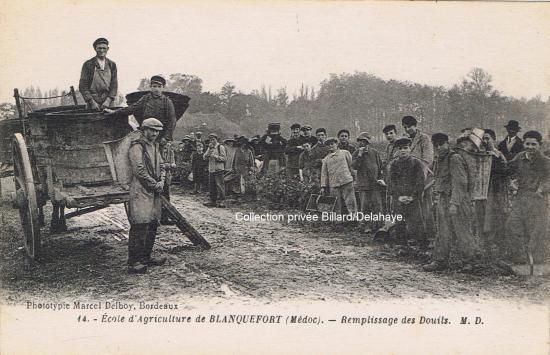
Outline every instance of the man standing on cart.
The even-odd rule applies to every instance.
[[[93,58],[88,60],[83,64],[79,84],[79,90],[87,104],[88,108],[98,110],[111,106],[117,95],[118,86],[117,73],[117,68],[115,63],[106,57],[109,47],[109,43],[107,39],[103,38],[99,38],[92,43],[97,55]]]
[[[143,113],[139,115],[145,119],[150,118],[156,118],[162,123],[164,128],[159,135],[160,148],[166,165],[166,182],[163,195],[169,200],[170,198],[170,188],[171,178],[170,169],[175,167],[175,162],[173,158],[173,154],[171,144],[176,123],[176,116],[174,106],[171,100],[165,95],[162,92],[166,84],[166,80],[159,75],[151,76],[150,84],[151,92],[145,95],[134,104],[130,106],[116,110],[105,109],[104,112],[126,115],[136,115],[136,113]],[[168,218],[164,210],[160,224],[174,224]]]
[[[158,222],[161,215],[162,204],[161,197],[165,183],[165,173],[163,161],[157,139],[163,128],[162,122],[154,118],[147,118],[141,124],[142,135],[131,143],[129,151],[129,157],[131,169],[128,216],[130,226],[128,248],[128,273],[145,273],[148,266],[155,266],[164,264],[167,258],[152,258],[151,255],[156,237]]]

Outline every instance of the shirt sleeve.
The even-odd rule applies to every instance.
[[[127,115],[131,115],[143,109],[145,102],[145,97],[148,95],[144,95],[135,103],[134,104],[127,107],[121,108],[116,111],[117,114]]]
[[[175,109],[173,104],[171,100],[167,97],[166,99],[167,101],[167,126],[166,130],[165,135],[164,137],[168,140],[173,140],[173,133],[175,129],[176,125],[176,118]]]
[[[90,66],[88,65],[88,61],[83,64],[81,71],[80,79],[79,84],[79,90],[81,94],[86,102],[90,102],[92,99],[90,88],[92,79],[90,76]]]
[[[323,160],[321,162],[321,187],[329,187],[328,169],[327,166],[326,162]]]
[[[112,64],[110,69],[111,71],[111,80],[109,90],[109,97],[113,100],[111,101],[115,101],[117,95],[118,89],[118,88],[117,67],[115,63],[115,62],[110,61],[111,65]]]

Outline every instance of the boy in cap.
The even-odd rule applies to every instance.
[[[413,240],[423,247],[427,247],[426,229],[421,206],[424,189],[424,170],[423,163],[418,159],[411,155],[410,149],[412,141],[408,138],[400,138],[395,141],[395,148],[397,149],[396,158],[390,164],[390,173],[387,193],[391,198],[394,213],[403,215],[405,230],[401,232],[402,239],[407,240]]]
[[[436,196],[436,209],[439,232],[435,237],[434,244],[433,261],[423,267],[425,271],[434,271],[448,268],[448,261],[452,247],[456,245],[457,253],[466,264],[472,261],[476,253],[476,241],[471,229],[472,224],[471,195],[469,189],[471,182],[469,181],[468,168],[466,161],[460,154],[450,149],[448,135],[441,133],[437,133],[432,136],[432,141],[437,150],[437,161],[435,165],[435,180],[434,189]]]
[[[342,209],[342,200],[344,201],[347,208],[350,213],[357,213],[357,205],[353,183],[352,160],[351,154],[346,150],[342,150],[338,149],[338,138],[328,138],[326,142],[329,152],[327,156],[322,159],[321,178],[321,186],[326,194],[336,197],[335,213],[340,214]]]
[[[98,110],[111,106],[117,96],[118,85],[117,74],[117,68],[115,63],[106,57],[109,47],[109,43],[107,39],[103,38],[98,38],[93,42],[93,47],[96,52],[96,56],[86,61],[82,67],[79,84],[79,90],[87,104],[88,108]]]
[[[300,155],[303,151],[303,137],[300,136],[300,124],[296,123],[291,126],[291,135],[288,141],[286,146],[285,153],[287,157],[286,162],[286,170],[287,176],[295,179],[299,179],[299,159]]]
[[[507,246],[510,248],[513,241],[524,241],[527,251],[531,253],[535,263],[544,263],[548,262],[549,251],[548,238],[545,234],[549,220],[546,199],[550,190],[550,159],[541,153],[542,135],[537,131],[527,131],[523,137],[523,143],[525,150],[517,154],[509,164],[510,175],[517,179],[518,187],[517,197],[512,204],[511,212],[506,224],[508,241]],[[508,253],[514,251],[508,248]]]
[[[225,147],[218,142],[218,136],[214,133],[209,134],[209,142],[208,147],[203,156],[204,159],[209,161],[208,162],[210,202],[204,204],[205,206],[216,207],[225,207],[224,201],[225,199],[225,190],[224,175],[226,158],[227,156]]]
[[[504,155],[507,161],[511,161],[518,153],[524,150],[523,141],[517,135],[521,130],[521,128],[518,121],[514,120],[510,120],[504,127],[506,128],[508,135],[504,140],[499,143],[498,148]]]
[[[357,179],[355,185],[355,190],[359,191],[360,199],[360,206],[359,210],[364,213],[377,213],[382,212],[382,201],[381,188],[384,183],[382,179],[383,173],[383,164],[379,153],[374,148],[370,147],[370,137],[367,132],[361,132],[357,138],[359,147],[352,155],[352,166],[357,172]],[[380,227],[379,222],[372,222],[370,229],[374,231]]]
[[[204,150],[204,146],[202,142],[198,142],[196,145],[196,150],[190,156],[193,176],[194,192],[193,190],[192,194],[196,194],[200,193],[200,189],[205,186],[208,176],[208,161],[203,158]]]
[[[130,184],[128,210],[128,218],[130,225],[128,247],[128,273],[145,273],[148,266],[163,265],[167,258],[158,259],[150,256],[155,242],[158,223],[161,213],[162,202],[160,197],[164,189],[165,173],[163,161],[157,139],[163,128],[162,122],[154,118],[148,118],[142,122],[141,128],[142,132],[139,138],[131,142],[128,154],[132,173]]]
[[[170,200],[170,189],[171,177],[170,170],[175,166],[175,162],[168,158],[174,155],[173,154],[170,142],[172,141],[176,122],[175,110],[172,102],[167,96],[163,95],[162,91],[166,84],[166,80],[159,75],[151,76],[150,85],[151,92],[143,96],[134,104],[130,106],[116,110],[106,109],[104,111],[111,114],[132,115],[139,111],[144,119],[152,117],[156,118],[163,123],[164,128],[159,137],[160,146],[163,153],[163,157],[167,163],[167,173],[164,196]],[[163,212],[162,224],[174,224],[167,217],[165,212]]]
[[[303,125],[301,128],[303,142],[309,142],[312,148],[317,142],[318,142],[317,137],[313,136],[312,133],[312,127],[309,125]]]

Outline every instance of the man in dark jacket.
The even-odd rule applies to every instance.
[[[418,158],[411,156],[411,139],[407,138],[401,138],[395,141],[395,146],[398,151],[397,158],[392,161],[390,168],[390,174],[388,188],[388,194],[393,200],[392,204],[396,214],[401,214],[405,220],[406,233],[405,234],[407,240],[414,240],[422,246],[427,246],[426,230],[424,220],[422,214],[422,200],[424,188],[424,169],[423,164]]]
[[[300,124],[296,123],[291,126],[291,136],[287,142],[285,153],[287,157],[286,162],[286,170],[287,176],[297,179],[299,178],[299,159],[300,155],[303,151],[302,142],[303,144],[303,137],[300,136]]]
[[[265,173],[275,173],[285,166],[285,151],[287,140],[282,137],[280,133],[280,123],[269,123],[267,133],[260,138],[260,145],[263,152],[263,164],[262,171]]]
[[[359,211],[367,214],[371,212],[375,214],[382,211],[382,199],[381,188],[384,183],[382,179],[383,165],[379,152],[370,146],[370,137],[367,132],[361,132],[357,138],[359,147],[352,155],[352,168],[357,171],[357,177],[355,185],[355,190],[359,192],[360,200],[360,206]],[[374,222],[369,225],[371,231],[375,231],[380,227],[380,222]]]
[[[524,150],[523,141],[517,135],[521,130],[521,128],[518,121],[514,120],[510,120],[507,125],[503,126],[506,128],[508,135],[504,140],[499,143],[498,148],[504,155],[507,161],[511,161],[518,153]]]
[[[116,64],[106,57],[109,47],[108,39],[100,38],[93,42],[93,47],[96,52],[96,56],[88,60],[83,64],[79,84],[79,90],[87,104],[88,108],[99,110],[110,106],[116,98],[118,89],[117,70]]]
[[[437,150],[438,158],[435,167],[435,182],[434,189],[436,196],[436,208],[439,231],[434,241],[433,262],[424,266],[424,271],[434,271],[447,268],[450,254],[454,244],[458,256],[466,263],[471,262],[476,254],[476,242],[472,230],[472,213],[471,194],[468,187],[472,185],[469,176],[467,162],[460,154],[450,149],[448,135],[441,133],[437,133],[432,136],[432,141]]]

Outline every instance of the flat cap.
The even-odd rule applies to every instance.
[[[406,126],[417,125],[417,120],[412,116],[404,116],[402,119],[402,124]]]
[[[294,130],[292,129],[300,129],[301,127],[302,126],[298,123],[295,123],[291,125],[290,128],[290,129]]]
[[[356,140],[358,141],[361,140],[365,140],[370,143],[371,138],[369,134],[366,132],[362,132],[357,136]]]
[[[408,138],[405,137],[397,139],[394,143],[394,146],[397,148],[404,146],[410,145],[412,144],[412,140]]]
[[[143,128],[147,128],[159,131],[162,131],[163,129],[163,124],[158,119],[154,118],[146,118],[142,123],[141,127]]]
[[[215,133],[211,133],[207,136],[210,138],[211,137],[218,139],[218,135]]]
[[[445,143],[449,141],[449,136],[443,133],[436,133],[432,135],[431,140],[434,145],[439,145]]]
[[[94,49],[97,45],[101,44],[104,44],[109,45],[109,43],[107,39],[105,38],[100,38],[96,39],[93,43],[93,47]]]
[[[303,125],[301,128],[302,131],[308,130],[312,130],[312,127],[309,125]]]
[[[153,82],[161,84],[163,86],[167,85],[166,84],[166,80],[161,76],[159,75],[155,75],[151,77],[150,82],[153,83]]]

